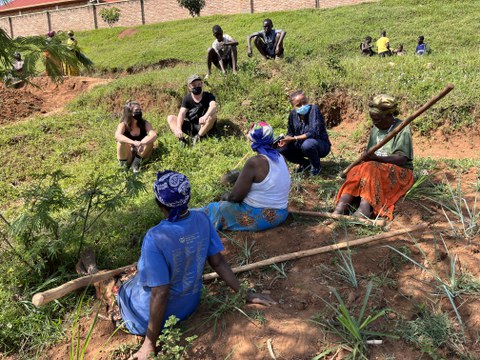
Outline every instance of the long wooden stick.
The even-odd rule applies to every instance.
[[[238,168],[242,163],[250,154],[251,153],[250,150],[248,152],[244,154],[244,155],[240,160],[235,166],[232,170],[234,170]]]
[[[374,241],[388,238],[411,232],[422,230],[428,227],[428,224],[424,223],[418,225],[400,230],[381,234],[345,242],[335,244],[313,249],[305,250],[277,256],[247,265],[236,267],[231,270],[235,273],[243,272],[285,261],[292,260],[315,255],[332,251],[364,244]],[[203,281],[212,280],[219,277],[219,276],[216,272],[203,275]]]
[[[35,294],[32,299],[32,303],[37,307],[43,305],[61,297],[75,290],[88,286],[97,282],[103,281],[115,276],[124,272],[130,268],[136,265],[136,263],[116,269],[107,271],[101,271],[92,275],[88,275],[70,281],[55,288],[42,292]]]
[[[419,116],[445,96],[452,90],[454,89],[454,84],[448,84],[440,93],[432,98],[426,103],[411,115],[405,120],[397,127],[391,132],[381,141],[376,145],[367,150],[367,152],[363,154],[355,161],[351,164],[342,172],[341,176],[345,177],[348,172],[355,166],[362,162],[366,158],[372,154],[379,149],[389,141],[403,129]]]
[[[412,227],[397,231],[377,235],[364,238],[313,249],[296,252],[278,256],[248,265],[237,267],[232,269],[234,273],[242,272],[284,261],[297,259],[348,247],[351,247],[403,234],[408,232],[412,232],[425,229],[428,225],[424,223]],[[61,297],[73,291],[110,278],[122,273],[137,264],[133,264],[109,271],[101,271],[93,275],[90,275],[75,279],[57,287],[34,295],[32,301],[33,304],[38,307]],[[217,273],[204,274],[203,279],[205,281],[214,279],[218,277]]]
[[[305,216],[318,217],[323,218],[327,218],[339,220],[343,219],[348,221],[359,222],[371,225],[382,227],[386,226],[386,221],[383,219],[374,219],[362,218],[346,215],[337,214],[326,212],[303,211],[299,210],[292,210],[288,209],[289,213],[291,214]]]

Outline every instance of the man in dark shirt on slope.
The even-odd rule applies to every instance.
[[[282,58],[284,53],[283,41],[286,34],[286,32],[282,30],[278,29],[273,29],[273,25],[272,20],[267,18],[263,23],[263,30],[252,34],[247,36],[248,53],[246,54],[250,57],[252,57],[252,52],[251,39],[255,37],[254,43],[256,47],[260,53],[265,59],[269,59]]]
[[[187,80],[189,93],[183,98],[180,110],[178,116],[172,115],[168,116],[167,121],[171,130],[182,144],[186,144],[185,135],[188,135],[194,145],[206,135],[214,130],[217,118],[216,113],[217,106],[215,96],[208,92],[204,92],[202,78],[198,75],[192,75]]]

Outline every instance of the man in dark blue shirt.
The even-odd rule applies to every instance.
[[[330,151],[331,146],[323,117],[317,105],[308,104],[308,101],[303,91],[299,90],[290,95],[290,99],[293,109],[289,115],[287,136],[279,142],[279,152],[289,161],[300,165],[296,172],[303,172],[309,168],[311,175],[318,175],[321,171],[321,166],[320,159],[328,155]]]
[[[418,45],[416,47],[416,54],[419,55],[423,55],[427,53],[428,53],[428,49],[427,45],[424,41],[424,36],[422,35],[418,37],[417,41]]]

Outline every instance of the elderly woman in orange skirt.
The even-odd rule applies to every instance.
[[[395,203],[409,190],[413,183],[413,154],[412,139],[410,127],[408,125],[386,144],[348,172],[346,180],[340,189],[337,198],[337,204],[334,214],[344,214],[348,212],[354,202],[360,200],[358,208],[352,215],[362,217],[385,216],[392,220]],[[378,95],[370,103],[369,113],[375,127],[371,131],[367,149],[372,147],[381,141],[392,131],[403,122],[395,117],[398,113],[398,104],[392,96],[386,95]]]

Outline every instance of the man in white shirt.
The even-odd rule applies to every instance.
[[[237,73],[237,48],[238,42],[227,34],[224,34],[222,29],[219,25],[215,25],[212,29],[213,34],[216,39],[212,44],[212,47],[207,50],[207,72],[206,79],[211,73],[211,67],[212,63],[225,74],[228,65],[232,68],[233,73]]]

